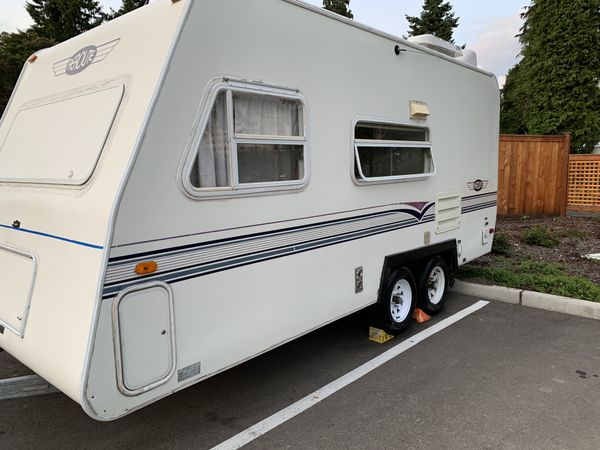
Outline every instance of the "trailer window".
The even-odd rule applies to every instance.
[[[200,142],[197,156],[191,174],[191,181],[194,186],[199,188],[222,187],[229,187],[228,155],[227,116],[225,92],[221,92],[217,96],[207,122]]]
[[[399,180],[421,179],[433,175],[435,170],[427,128],[409,126],[396,124],[360,121],[355,124],[354,137],[354,171],[355,179],[359,182],[381,182]]]
[[[221,89],[216,95],[198,145],[198,150],[191,166],[189,180],[195,193],[208,195],[223,194],[239,191],[245,192],[288,189],[296,189],[305,183],[305,151],[306,141],[304,129],[304,109],[302,100],[296,95],[286,93],[257,91],[249,88],[235,86],[236,88]]]
[[[22,108],[17,114],[0,146],[0,181],[35,183],[80,185],[86,182],[92,174],[106,141],[123,96],[124,87],[119,85],[109,88],[74,94],[56,100],[46,101]]]

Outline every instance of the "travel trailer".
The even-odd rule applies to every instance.
[[[475,55],[428,35],[408,42],[296,0],[160,0],[28,58],[0,125],[0,346],[81,405],[95,420],[113,420],[358,310],[370,307],[379,326],[392,333],[401,332],[410,322],[415,304],[432,313],[440,310],[453,268],[491,251],[496,211],[499,93],[495,76],[477,67]]]

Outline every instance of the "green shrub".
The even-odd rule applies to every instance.
[[[541,226],[534,226],[526,230],[523,234],[523,239],[527,244],[540,246],[548,248],[556,247],[560,242],[558,235],[548,228]]]
[[[505,233],[501,232],[496,232],[494,236],[492,248],[492,252],[498,254],[505,255],[509,253],[511,246],[508,237]]]

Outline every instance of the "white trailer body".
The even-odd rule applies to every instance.
[[[96,420],[112,420],[378,301],[390,275],[398,266],[409,266],[416,276],[427,259],[440,254],[452,268],[490,252],[496,211],[499,94],[495,76],[452,57],[363,26],[295,0],[160,0],[38,54],[29,59],[0,124],[0,346],[76,401]]]

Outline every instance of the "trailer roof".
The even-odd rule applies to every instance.
[[[301,0],[282,0],[295,5],[338,21],[362,30],[384,38],[421,52],[446,60],[491,77],[495,78],[495,74],[479,67],[473,66],[436,51],[427,48],[421,45],[410,42],[400,37],[390,34],[367,25],[345,17],[339,14],[334,13],[322,8],[307,3]]]

